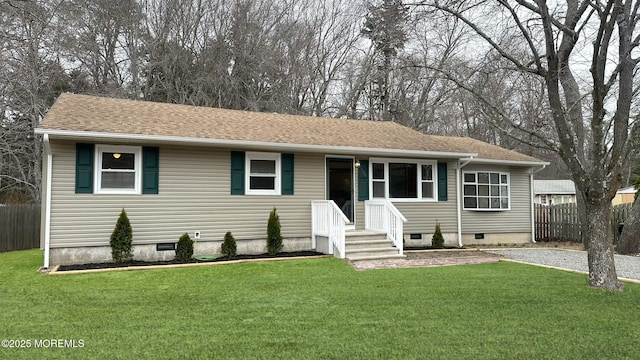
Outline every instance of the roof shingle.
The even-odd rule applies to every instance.
[[[253,112],[196,106],[119,99],[64,93],[57,100],[38,127],[39,134],[55,131],[103,133],[130,135],[146,135],[162,137],[175,137],[187,139],[209,139],[287,144],[403,150],[425,152],[459,153],[463,154],[478,153],[480,158],[500,160],[543,163],[535,158],[469,138],[426,135],[392,122],[340,119]]]

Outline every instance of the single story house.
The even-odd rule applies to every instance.
[[[314,249],[345,258],[345,235],[381,231],[401,255],[403,246],[429,245],[437,222],[448,244],[461,247],[467,244],[525,243],[533,241],[533,173],[548,164],[535,158],[469,138],[426,135],[392,122],[338,119],[253,112],[77,95],[62,93],[35,131],[44,138],[42,244],[45,251],[44,266],[111,260],[109,239],[121,209],[126,209],[133,228],[134,258],[147,260],[173,258],[172,246],[185,231],[195,238],[195,254],[218,254],[225,233],[231,230],[238,243],[238,253],[265,253],[267,219],[275,206],[280,217],[285,251]]]
[[[534,180],[534,203],[545,205],[555,205],[571,203],[576,203],[576,194],[575,185],[572,180]]]

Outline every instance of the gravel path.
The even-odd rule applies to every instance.
[[[484,252],[501,255],[508,259],[534,264],[538,264],[579,271],[588,272],[587,255],[586,251],[581,251],[554,249],[491,249]],[[620,278],[624,278],[640,280],[640,257],[634,256],[615,255],[615,264],[617,273]]]

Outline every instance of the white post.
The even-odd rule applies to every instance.
[[[45,221],[44,228],[45,226],[44,235],[45,239],[44,250],[44,259],[43,268],[48,269],[50,265],[50,233],[51,211],[51,195],[52,183],[51,185],[52,177],[52,154],[50,146],[48,134],[44,134],[43,141],[46,154],[47,172],[46,180],[47,182],[46,186],[45,209]]]

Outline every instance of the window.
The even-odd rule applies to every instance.
[[[435,162],[406,162],[375,160],[371,160],[371,198],[387,198],[396,200],[407,199],[436,200],[437,195],[435,186],[436,172]]]
[[[132,193],[136,194],[140,193],[141,165],[141,148],[137,147],[98,145],[96,148],[96,172],[95,193],[128,194]]]
[[[248,185],[247,194],[268,195],[280,195],[280,154],[268,153],[246,153],[246,182]]]
[[[475,210],[507,210],[510,208],[509,195],[509,175],[506,173],[492,172],[464,172],[463,177],[463,201],[464,209]]]

